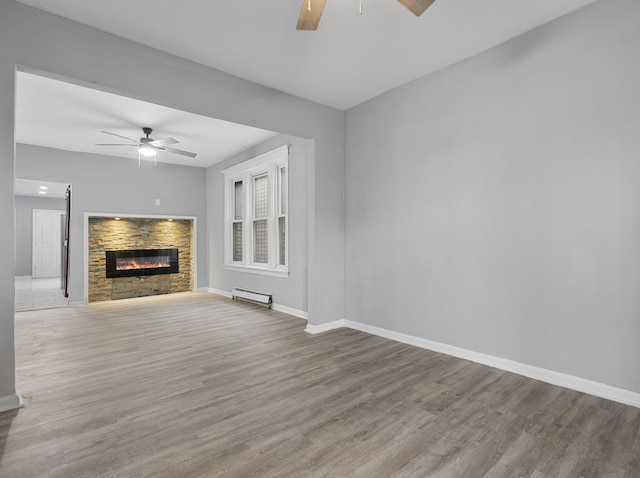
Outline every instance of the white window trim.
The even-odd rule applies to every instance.
[[[235,166],[223,170],[225,184],[224,199],[225,206],[224,229],[224,266],[225,270],[279,277],[288,277],[289,271],[289,221],[288,184],[285,189],[286,210],[285,219],[286,224],[285,237],[285,265],[279,265],[278,230],[279,203],[278,192],[278,186],[280,168],[285,167],[285,179],[288,183],[288,154],[289,146],[286,145]],[[254,253],[253,246],[253,221],[254,217],[253,194],[253,178],[266,173],[268,177],[268,241],[269,247],[267,264],[253,262]],[[233,232],[235,183],[243,180],[244,212],[242,220],[243,238],[242,261],[233,261]]]

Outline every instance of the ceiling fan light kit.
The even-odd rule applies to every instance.
[[[296,28],[298,30],[313,31],[317,30],[326,2],[326,0],[303,0],[303,2]],[[396,0],[416,16],[419,16],[436,1],[434,0]],[[362,14],[362,1],[360,1],[360,14]]]
[[[148,146],[144,145],[138,148],[138,151],[142,156],[151,157],[156,155],[156,150]]]
[[[156,150],[149,144],[154,141],[149,137],[153,130],[147,126],[142,128],[144,134],[146,134],[146,138],[140,138],[140,144],[138,148],[139,155],[149,158],[156,156]]]

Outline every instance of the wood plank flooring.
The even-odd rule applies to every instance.
[[[86,307],[23,312],[16,314],[17,387],[28,405],[18,412],[0,414],[0,477],[80,477],[369,477],[640,477],[640,410],[469,362],[344,328],[314,336],[304,333],[305,321],[273,311],[209,294],[184,294],[92,304]]]

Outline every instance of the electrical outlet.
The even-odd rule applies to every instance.
[[[158,206],[162,205],[161,204],[161,200],[160,199],[156,199],[155,201],[155,205]]]

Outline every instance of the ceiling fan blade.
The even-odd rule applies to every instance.
[[[190,152],[181,150],[168,147],[159,147],[156,149],[163,150],[173,153],[182,155],[187,156],[191,158],[195,158],[198,154]]]
[[[147,144],[149,144],[156,147],[179,143],[180,142],[172,138],[168,137],[168,138],[157,140],[152,141]]]
[[[106,144],[94,144],[97,146],[132,146],[137,147],[140,145],[136,144],[117,144],[110,143]]]
[[[297,25],[297,30],[317,30],[320,19],[322,15],[326,0],[303,0],[303,4],[301,10]]]
[[[435,0],[396,0],[404,6],[415,15],[420,16],[428,8],[433,4]]]
[[[130,138],[124,136],[109,132],[105,131],[100,131],[103,133],[111,135],[132,141],[136,143],[137,144],[139,144],[139,141],[134,139]]]

